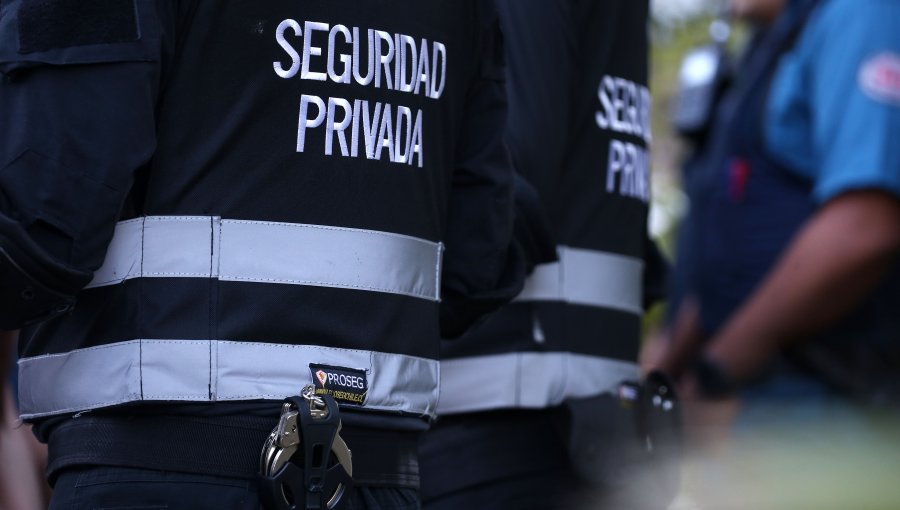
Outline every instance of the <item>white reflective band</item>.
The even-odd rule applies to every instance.
[[[523,290],[515,300],[519,301],[558,301],[614,309],[639,314],[643,312],[642,297],[643,261],[637,258],[598,251],[558,246],[559,262],[537,266],[527,281]]]
[[[441,387],[437,410],[439,415],[513,408],[545,408],[561,404],[565,399],[594,396],[607,392],[615,393],[620,382],[627,380],[637,380],[639,373],[636,363],[563,352],[520,352],[514,353],[445,360],[441,362]]]
[[[88,288],[117,284],[132,278],[176,277],[215,278],[225,281],[238,281],[345,288],[399,294],[435,301],[439,300],[441,260],[443,245],[418,238],[385,232],[313,225],[223,219],[216,217],[184,217],[162,216],[140,218],[119,223],[103,265],[95,274]]]
[[[433,416],[436,402],[439,366],[436,360],[370,351],[340,349],[306,345],[289,345],[210,340],[133,340],[114,344],[77,350],[69,353],[26,358],[19,361],[20,407],[23,419],[87,410],[138,401],[178,401],[199,402],[265,399],[278,400],[297,394],[303,386],[313,383],[308,364],[312,363],[366,370],[369,391],[363,409]]]

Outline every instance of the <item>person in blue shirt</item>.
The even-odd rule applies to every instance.
[[[732,133],[743,129],[743,134],[711,146],[705,177],[688,177],[690,193],[696,196],[682,242],[682,262],[692,267],[680,271],[681,303],[673,329],[676,333],[661,364],[670,373],[682,375],[683,386],[706,398],[731,394],[769,369],[779,376],[787,373],[817,387],[820,396],[893,409],[900,400],[900,327],[896,313],[900,290],[896,264],[900,250],[900,96],[900,0],[799,0],[791,2],[783,21],[806,9],[796,35],[782,27],[781,41],[766,49],[770,61],[759,62],[761,79],[735,85],[753,88],[755,98],[731,111]]]
[[[751,52],[743,59],[728,91],[720,99],[712,125],[684,173],[691,204],[681,232],[676,267],[670,344],[660,366],[680,379],[680,396],[721,404],[720,397],[739,396],[741,407],[728,423],[713,422],[734,408],[719,405],[715,414],[691,413],[700,448],[696,462],[688,465],[703,483],[691,492],[710,508],[893,508],[897,493],[895,481],[878,476],[895,471],[897,445],[896,412],[900,394],[900,284],[896,264],[900,250],[900,177],[898,73],[900,1],[892,0],[786,0],[783,15],[754,38]],[[769,0],[745,0],[743,4],[763,3]]]

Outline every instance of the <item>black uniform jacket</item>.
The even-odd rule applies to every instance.
[[[520,252],[512,246],[512,174],[501,141],[506,113],[500,40],[490,4],[473,0],[274,1],[123,0],[3,0],[0,15],[0,245],[19,254],[20,267],[46,287],[65,293],[90,285],[78,294],[75,309],[24,331],[20,348],[23,360],[104,346],[162,340],[317,346],[351,352],[374,352],[432,361],[439,357],[438,329],[458,333],[481,314],[512,298],[520,289],[524,266]],[[210,220],[210,248],[220,241],[218,226],[312,226],[438,250],[432,275],[443,267],[438,293],[342,285],[343,273],[327,281],[278,281],[261,277],[225,279],[219,273],[148,273],[148,247],[134,249],[142,262],[116,283],[96,281],[115,233],[138,221],[145,243],[151,219],[169,225]],[[406,260],[361,249],[360,256],[390,269],[367,277],[383,281],[407,270]],[[264,243],[244,243],[240,257],[251,266],[272,259]],[[369,373],[369,385],[413,387],[410,374],[395,370],[385,378]],[[41,401],[65,380],[24,388],[24,395]],[[389,413],[387,427],[397,415],[428,416],[434,409],[406,410],[399,390],[395,413]],[[19,289],[0,281],[0,293],[9,303],[20,299]],[[216,400],[212,382],[208,394],[183,400]],[[45,414],[79,411],[60,404]],[[160,254],[174,252],[161,241]],[[139,393],[133,400],[154,400]]]

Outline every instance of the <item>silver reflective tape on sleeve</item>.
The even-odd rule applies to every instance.
[[[88,288],[116,284],[131,278],[181,277],[216,278],[220,280],[333,287],[400,294],[435,301],[439,300],[441,258],[444,245],[409,236],[366,230],[312,225],[223,219],[216,217],[148,217],[119,223],[104,263],[95,275]]]
[[[279,400],[298,393],[303,386],[313,383],[309,367],[310,363],[346,367],[365,371],[368,378],[368,391],[364,405],[350,407],[433,417],[436,403],[439,367],[436,360],[380,352],[331,348],[315,346],[222,341],[184,340],[134,340],[104,346],[77,350],[69,353],[26,358],[19,361],[21,409],[23,419],[81,411],[140,401],[177,401],[200,402],[248,400]]]
[[[143,218],[139,219],[121,222],[116,225],[114,235],[108,247],[104,264],[95,272],[92,280],[87,288],[117,284],[127,279],[141,276],[142,242]]]
[[[569,303],[615,309],[638,314],[643,313],[642,296],[643,261],[637,258],[598,251],[559,246],[558,250],[559,262],[537,266],[527,281],[516,301],[560,301]]]
[[[627,380],[637,380],[639,373],[636,363],[563,352],[527,353],[514,353],[446,360],[441,362],[441,387],[437,410],[439,415],[481,411],[496,409],[525,408],[539,409],[559,405],[566,399],[593,396],[608,392],[616,392],[620,382]]]

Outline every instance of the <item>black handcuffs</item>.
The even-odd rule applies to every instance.
[[[312,386],[306,386],[300,395],[287,398],[282,405],[282,412],[278,424],[269,436],[261,453],[259,483],[260,498],[265,510],[339,510],[345,507],[352,484],[352,465],[351,452],[340,435],[341,426],[338,405],[330,395],[316,395]]]
[[[674,386],[667,376],[660,372],[655,371],[648,374],[640,386],[637,402],[637,419],[638,433],[644,442],[647,452],[652,455],[662,453],[658,450],[681,449],[682,425],[681,404],[677,396]]]

